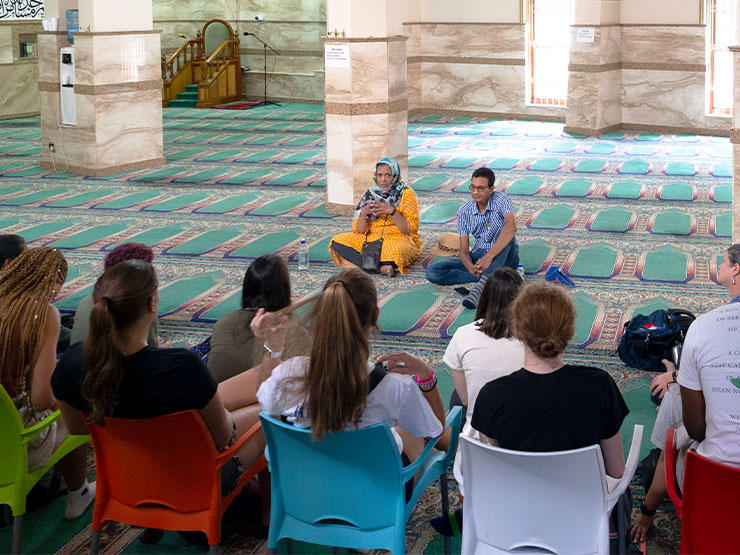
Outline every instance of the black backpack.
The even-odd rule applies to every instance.
[[[625,323],[621,339],[617,351],[620,358],[627,366],[653,372],[664,372],[667,368],[661,363],[663,359],[673,360],[673,354],[672,350],[674,346],[682,347],[685,334],[695,317],[691,312],[679,309],[669,310],[657,310],[649,315],[636,315],[630,321]]]

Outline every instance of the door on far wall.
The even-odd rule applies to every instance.
[[[737,26],[737,0],[708,0],[709,22],[707,29],[707,82],[706,86],[708,111],[709,115],[731,115],[733,103],[733,53],[729,50],[729,46],[735,46],[740,41],[736,38]]]
[[[529,105],[548,106],[565,106],[567,95],[570,36],[574,13],[575,0],[528,0],[527,47],[527,101]]]

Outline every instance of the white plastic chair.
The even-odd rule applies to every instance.
[[[549,551],[553,553],[572,554],[596,553],[609,555],[609,515],[632,479],[638,460],[643,430],[642,425],[635,425],[631,446],[624,473],[612,492],[608,492],[606,476],[600,447],[596,445],[570,451],[552,452],[524,452],[501,449],[461,435],[465,489],[463,520],[462,553],[467,555],[512,552],[520,549]],[[622,523],[620,533],[626,534],[628,523]]]

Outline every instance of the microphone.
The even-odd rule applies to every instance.
[[[183,33],[179,33],[178,32],[177,37],[183,38],[187,38],[186,35],[182,34]]]
[[[249,36],[253,34],[249,32],[248,32],[244,32],[243,35],[245,36]]]

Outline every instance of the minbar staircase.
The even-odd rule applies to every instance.
[[[239,52],[239,39],[237,34],[225,20],[215,19],[206,23],[202,32],[198,31],[195,40],[187,40],[168,58],[162,55],[163,106],[208,108],[225,103],[241,100],[241,66]],[[219,37],[227,39],[220,42]],[[209,55],[206,50],[213,50]]]

